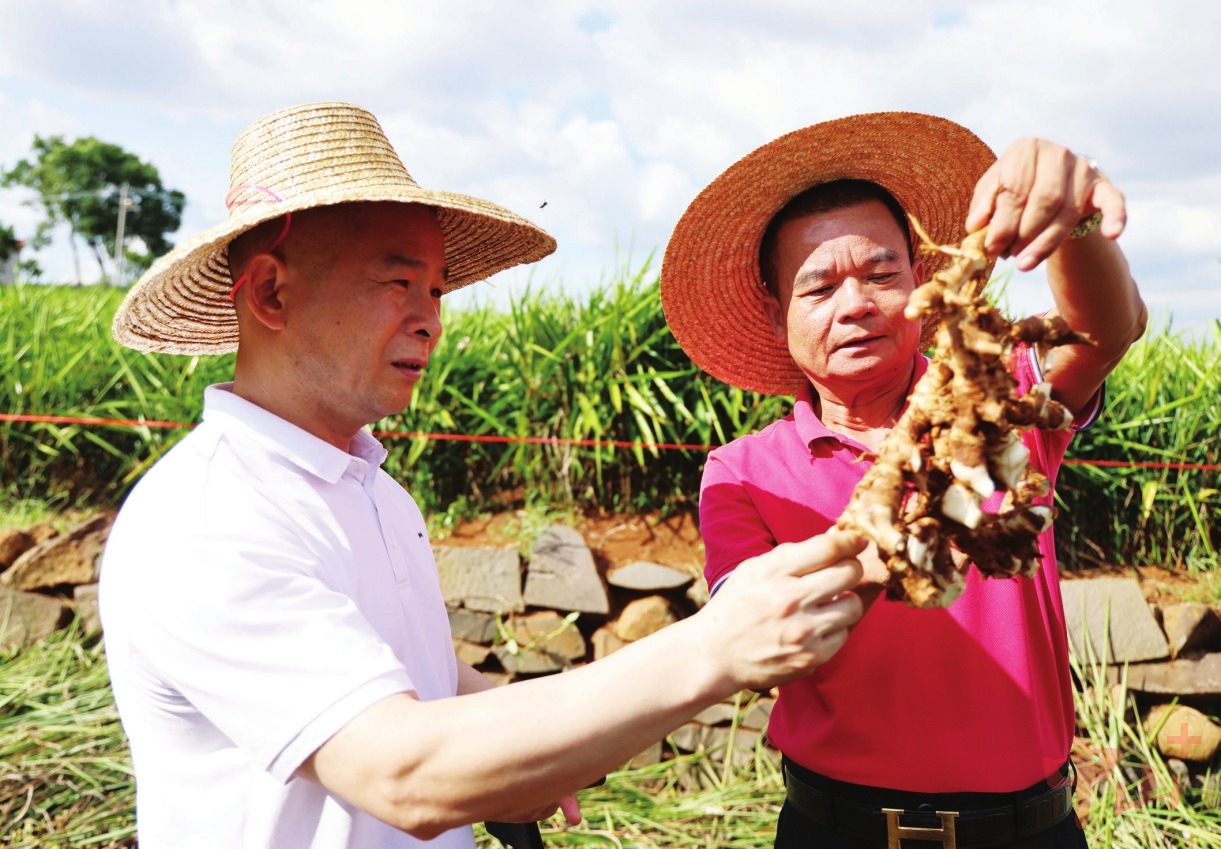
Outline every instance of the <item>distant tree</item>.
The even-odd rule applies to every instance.
[[[172,247],[166,236],[178,229],[185,200],[182,192],[163,187],[157,168],[118,146],[88,136],[66,143],[62,136],[34,137],[31,159],[20,161],[0,177],[6,187],[22,186],[35,191],[46,216],[31,239],[31,247],[38,248],[50,243],[50,231],[61,223],[69,226],[72,251],[76,258],[78,236],[91,249],[103,278],[116,278],[107,272],[107,263],[114,256],[121,197],[126,184],[128,202],[124,225],[124,257],[138,270],[148,267],[153,258]],[[128,249],[127,238],[139,239],[144,250]],[[76,282],[81,283],[78,260]]]
[[[3,263],[16,253],[18,249],[19,242],[12,228],[4,225],[0,223],[0,263]]]

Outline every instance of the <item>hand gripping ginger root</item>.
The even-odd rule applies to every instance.
[[[949,254],[954,260],[913,293],[905,312],[910,321],[941,313],[932,360],[911,394],[906,410],[888,435],[837,524],[874,542],[888,569],[886,596],[922,608],[948,605],[963,591],[965,564],[957,567],[952,551],[957,550],[985,576],[1033,575],[1040,561],[1036,537],[1051,526],[1053,509],[1033,501],[1048,494],[1048,479],[1028,466],[1029,451],[1019,439],[1020,431],[1033,427],[1056,429],[1069,427],[1072,415],[1050,396],[1050,385],[1044,381],[1020,397],[1005,363],[1017,341],[1047,347],[1088,341],[1059,318],[1030,317],[1017,322],[1006,320],[984,297],[989,261],[983,249],[986,230],[968,236],[959,246],[934,246],[913,218],[913,224],[929,249]],[[1005,493],[999,513],[982,511],[981,503],[998,490]]]

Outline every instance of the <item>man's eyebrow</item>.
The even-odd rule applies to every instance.
[[[416,257],[404,254],[395,253],[391,253],[382,258],[381,263],[382,267],[386,269],[391,269],[401,266],[406,266],[417,269],[423,269],[427,267],[427,263]],[[449,277],[449,268],[447,266],[442,268],[441,272],[444,280],[448,281]]]
[[[830,269],[821,267],[807,269],[798,274],[794,281],[794,285],[813,283],[818,283],[832,276]],[[882,249],[875,253],[864,262],[862,266],[874,266],[886,263],[899,261],[902,255],[890,249]]]

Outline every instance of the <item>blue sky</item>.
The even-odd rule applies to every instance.
[[[1025,135],[1043,136],[1095,157],[1129,199],[1130,221],[1121,242],[1155,316],[1179,329],[1214,333],[1221,316],[1221,56],[1213,44],[1221,28],[1221,5],[1210,0],[1081,2],[884,0],[867,4],[802,0],[620,1],[362,0],[125,0],[124,4],[55,0],[0,0],[0,168],[27,155],[34,134],[91,135],[120,145],[157,166],[166,184],[184,191],[188,200],[180,240],[223,219],[230,145],[239,129],[269,111],[312,100],[344,99],[375,111],[414,177],[423,185],[485,196],[524,214],[557,236],[559,251],[529,270],[507,272],[456,297],[507,298],[524,286],[575,293],[661,252],[675,222],[698,191],[735,159],[788,130],[851,113],[895,109],[937,113],[968,126],[997,150]],[[1007,298],[1012,312],[1028,313],[1049,305],[1040,271],[1014,277]],[[0,220],[26,235],[36,221],[19,192],[0,190]],[[38,259],[56,279],[74,276],[63,237]],[[86,280],[97,276],[92,258],[81,256]]]

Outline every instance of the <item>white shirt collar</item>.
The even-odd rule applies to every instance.
[[[205,388],[203,421],[227,428],[233,426],[241,427],[253,438],[266,445],[270,453],[276,454],[305,471],[334,484],[351,468],[362,479],[370,478],[372,472],[381,466],[387,455],[385,448],[365,429],[358,430],[352,441],[349,452],[345,452],[294,424],[233,393],[233,383],[221,383]]]

